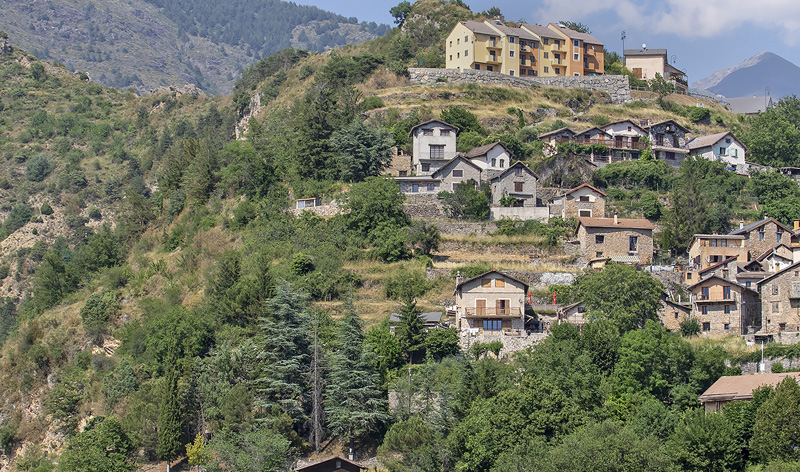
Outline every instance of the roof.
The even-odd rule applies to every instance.
[[[765,251],[754,260],[761,262],[762,261],[774,253],[775,250],[782,246],[786,248],[790,253],[793,250],[783,243],[781,243]],[[783,256],[779,254],[774,254],[785,259],[790,259],[790,258]]]
[[[513,154],[505,145],[498,141],[482,146],[474,148],[469,151],[464,155],[467,159],[471,159],[483,156],[487,154],[489,150],[493,148],[498,145],[502,146],[509,155],[513,156]]]
[[[684,133],[689,132],[689,129],[674,120],[670,119],[659,122],[653,124],[648,126],[647,127],[648,131],[651,128],[659,125],[671,123],[675,125],[681,129]]]
[[[744,290],[747,290],[757,295],[759,293],[751,288],[750,288],[728,279],[725,279],[719,276],[715,275],[710,276],[701,280],[694,284],[686,288],[691,291],[695,287],[699,285],[712,279],[717,279],[721,281],[738,287]]]
[[[678,302],[672,301],[665,298],[661,300],[665,304],[682,310],[687,312],[691,312],[692,309],[691,306]]]
[[[490,179],[492,181],[503,178],[506,174],[515,168],[519,167],[525,169],[531,174],[538,180],[540,180],[539,176],[534,172],[526,165],[522,161],[518,161],[505,170],[499,174]]]
[[[602,130],[605,130],[617,124],[625,123],[629,123],[640,130],[643,134],[647,134],[644,128],[636,123],[629,119],[625,119],[627,120],[622,120],[610,123],[601,127]]]
[[[749,375],[731,376],[722,376],[699,397],[700,402],[744,400],[752,399],[752,392],[762,386],[769,386],[774,387],[788,377],[796,379],[800,376],[800,373],[794,372],[788,373],[765,373]]]
[[[739,257],[735,256],[731,256],[720,262],[714,264],[706,268],[699,271],[698,272],[701,276],[705,273],[716,269],[737,259]]]
[[[407,176],[399,177],[401,176],[394,177],[395,180],[401,182],[439,182],[441,179],[434,178],[429,175],[424,176]]]
[[[568,191],[563,195],[565,196],[571,194],[582,188],[589,188],[600,194],[604,196],[606,196],[606,194],[600,190],[592,186],[587,183],[585,183]]]
[[[797,262],[779,271],[774,273],[758,282],[759,286],[764,283],[768,282],[770,280],[783,274],[788,271],[797,269],[800,265],[800,262]]]
[[[756,278],[760,277],[763,278],[770,274],[769,273],[762,271],[744,271],[736,274],[736,278]]]
[[[586,227],[602,227],[617,228],[640,229],[648,229],[652,230],[654,226],[651,222],[646,219],[638,219],[618,218],[616,225],[613,218],[603,218],[581,217],[579,219],[579,226],[582,225]]]
[[[528,24],[529,23],[523,23],[521,27],[535,34],[540,37],[550,38],[563,40],[563,38],[556,32],[545,26]]]
[[[409,135],[411,137],[416,129],[425,125],[433,123],[440,123],[456,131],[456,133],[460,132],[460,128],[454,125],[452,125],[441,120],[433,119],[434,120],[429,120],[419,124],[411,128]]]
[[[581,305],[585,305],[585,301],[579,301],[571,304],[560,307],[560,311],[564,312]]]
[[[471,161],[467,159],[461,155],[457,155],[445,163],[435,171],[431,175],[432,177],[443,172],[445,168],[446,168],[451,164],[458,160],[463,160],[467,164],[475,168],[480,172],[482,172],[482,169]]]
[[[498,35],[498,33],[489,26],[482,22],[474,21],[461,21],[460,23],[465,26],[472,31],[476,33],[494,35]]]
[[[338,455],[317,461],[313,463],[308,464],[302,467],[298,467],[295,472],[301,472],[313,467],[333,460],[345,462],[353,465],[361,469],[367,469],[367,467],[358,463]]]
[[[781,227],[786,231],[792,233],[793,231],[773,218],[768,217],[763,219],[734,230],[729,233],[731,235],[738,235],[748,233],[753,230],[771,221],[776,223],[780,227]]]
[[[667,49],[653,49],[647,48],[645,49],[625,49],[623,53],[625,57],[626,56],[662,56],[666,57],[668,53],[667,54]]]
[[[579,133],[578,132],[576,136],[578,136],[589,133],[591,131],[596,130],[606,135],[611,136],[606,131],[600,128],[595,126],[595,127],[590,128]]]
[[[727,102],[730,109],[733,113],[749,114],[753,114],[761,112],[774,105],[773,104],[771,97],[765,96],[754,96],[751,97],[725,98],[725,102]]]
[[[529,287],[528,284],[514,277],[510,276],[505,273],[493,269],[470,279],[466,279],[457,285],[454,294],[465,284],[472,281],[479,279],[489,274],[494,273],[498,274],[504,277],[512,280],[523,285],[524,287],[524,291],[527,292]]]
[[[421,314],[424,323],[429,324],[438,324],[444,316],[442,311],[435,312],[425,312]],[[399,314],[397,313],[391,313],[389,321],[391,323],[396,323],[400,321]]]
[[[640,260],[639,256],[631,255],[608,255],[607,259],[617,263],[626,264],[639,264]]]
[[[576,39],[584,42],[585,43],[604,45],[599,40],[590,34],[581,32],[556,24],[550,23],[547,27],[555,28],[563,34],[571,39]]]
[[[574,136],[576,133],[569,128],[568,127],[564,127],[556,130],[541,134],[539,136],[540,139],[546,137],[564,132],[568,132]]]
[[[490,25],[495,28],[496,28],[504,34],[508,36],[516,36],[521,39],[538,41],[539,39],[536,35],[521,28],[515,27],[510,27],[502,23],[497,23]]]
[[[723,132],[714,134],[695,138],[687,144],[687,148],[691,150],[696,149],[712,146],[721,140],[726,136],[729,135],[735,140],[743,147],[745,146],[730,132]]]

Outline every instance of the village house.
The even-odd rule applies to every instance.
[[[626,68],[632,71],[637,78],[644,80],[651,80],[655,78],[657,74],[664,78],[664,80],[672,84],[677,92],[682,93],[688,92],[688,83],[686,73],[669,64],[667,52],[667,49],[648,49],[645,44],[641,49],[625,49],[623,55]]]
[[[508,333],[521,334],[525,329],[525,307],[528,284],[496,270],[492,270],[472,278],[464,280],[459,274],[454,294],[457,306],[456,319],[456,327],[461,331],[470,331],[477,334],[482,333],[489,333],[493,334]]]
[[[765,278],[758,283],[758,289],[761,295],[762,321],[762,330],[759,335],[772,335],[784,332],[791,332],[796,333],[800,332],[800,263],[795,263]]]
[[[412,166],[416,176],[430,175],[457,155],[456,148],[456,136],[459,132],[459,128],[439,120],[430,120],[415,126],[409,131],[413,141]]]
[[[761,303],[757,291],[716,275],[712,275],[687,288],[691,295],[692,315],[701,324],[701,335],[737,335],[754,334],[761,325]]]
[[[557,312],[558,322],[561,323],[568,323],[573,324],[581,328],[588,322],[586,303],[582,301],[579,301],[574,303],[560,307]]]
[[[577,133],[566,127],[540,134],[538,138],[544,143],[543,149],[545,156],[551,156],[556,153],[558,144],[564,142],[573,142]]]
[[[788,377],[796,380],[800,377],[800,373],[795,373],[762,373],[750,375],[726,376],[721,377],[698,398],[707,413],[720,412],[728,404],[735,401],[745,401],[752,400],[753,397],[752,392],[763,386],[774,387]]]
[[[602,130],[611,136],[611,140],[605,143],[609,147],[610,151],[609,162],[617,162],[623,160],[634,159],[638,159],[641,155],[642,150],[646,149],[647,145],[645,139],[648,135],[647,131],[637,124],[630,120],[623,120],[616,122],[610,123],[601,127]]]
[[[739,227],[728,234],[731,235],[741,235],[745,238],[743,242],[751,257],[754,258],[775,246],[782,243],[791,242],[792,233],[791,229],[772,218],[767,217],[759,221],[746,225],[741,221]]]
[[[328,458],[294,469],[297,472],[361,472],[366,470],[369,468],[351,460],[337,455],[332,457]]]
[[[398,182],[401,192],[405,194],[428,194],[437,195],[442,189],[441,184],[441,180],[428,175],[424,175],[420,176],[395,177],[395,181]]]
[[[654,158],[663,160],[668,164],[676,166],[685,158],[688,152],[686,148],[687,141],[686,134],[689,130],[673,120],[667,120],[649,126],[646,128],[649,134],[651,150]]]
[[[709,277],[715,275],[721,278],[734,281],[748,288],[756,289],[758,282],[770,274],[764,271],[760,263],[756,260],[741,262],[736,256],[732,256],[722,261],[698,271],[686,271],[684,282],[687,285],[691,285],[695,282]]]
[[[561,195],[552,199],[549,206],[551,217],[558,216],[562,218],[596,217],[600,218],[605,217],[606,194],[598,189],[590,185],[585,183],[568,191]]]
[[[523,162],[517,162],[491,180],[492,204],[496,206],[501,204],[501,199],[505,197],[513,197],[517,200],[510,206],[515,207],[536,207],[536,196],[537,184],[539,177],[529,168]]]
[[[739,235],[695,234],[690,243],[688,251],[689,259],[689,265],[686,269],[684,279],[687,284],[692,284],[700,280],[698,272],[720,263],[732,257],[737,261],[744,262],[748,260],[748,252],[744,245],[745,236]]]
[[[615,214],[614,218],[581,217],[575,234],[580,245],[582,255],[594,268],[593,260],[610,260],[621,263],[640,265],[646,265],[652,263],[653,251],[653,224],[645,219],[630,219],[618,218]]]
[[[781,243],[759,255],[755,260],[761,264],[763,270],[770,273],[778,272],[794,263],[793,256],[793,250],[786,244]]]
[[[452,159],[440,167],[431,175],[432,178],[437,179],[441,182],[440,189],[445,191],[452,192],[459,183],[472,181],[477,187],[482,181],[482,169],[472,162],[461,156],[457,156]]]
[[[495,171],[500,172],[504,171],[511,166],[512,159],[513,155],[506,146],[499,142],[496,142],[475,148],[464,154],[464,157],[484,170]]]
[[[700,156],[708,160],[721,161],[725,163],[729,169],[738,173],[746,175],[749,173],[749,167],[746,161],[746,148],[731,132],[723,132],[705,136],[703,136],[692,139],[687,145],[690,154]]]
[[[666,298],[663,298],[661,307],[658,314],[661,323],[669,332],[680,332],[680,327],[681,323],[691,316],[691,305],[671,301]]]

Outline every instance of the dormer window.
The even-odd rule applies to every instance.
[[[424,129],[423,131],[423,135],[426,136],[432,136],[433,134],[433,130],[431,129]]]
[[[441,129],[440,132],[440,136],[449,136],[450,134],[450,130],[445,129]]]

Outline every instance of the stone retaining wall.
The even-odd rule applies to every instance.
[[[442,234],[459,235],[467,235],[474,234],[477,236],[486,236],[494,232],[498,229],[496,224],[491,222],[434,222]]]
[[[499,220],[503,218],[508,218],[520,220],[537,220],[546,223],[549,221],[549,207],[492,207],[490,210],[490,220]]]
[[[475,83],[489,85],[503,85],[517,87],[543,86],[548,87],[589,89],[609,93],[612,103],[619,104],[631,102],[631,91],[628,77],[619,75],[552,77],[514,77],[496,72],[469,69],[409,68],[409,76],[412,83],[431,85],[443,80],[449,83]]]
[[[785,369],[792,369],[790,370],[800,369],[800,358],[786,358],[782,357],[770,358],[765,357],[764,361],[765,367],[764,372],[772,372],[772,365],[780,362]],[[742,369],[742,374],[754,374],[759,373],[759,369],[758,362],[746,362],[739,365]]]
[[[473,335],[469,335],[467,331],[461,331],[459,334],[459,345],[463,352],[469,352],[470,346],[477,342],[486,343],[498,340],[503,343],[503,348],[500,350],[498,358],[507,358],[514,353],[535,345],[542,341],[548,336],[549,332],[514,335],[506,335],[502,334],[496,335],[483,334]]]

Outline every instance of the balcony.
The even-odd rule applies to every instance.
[[[451,151],[446,151],[442,153],[432,153],[428,152],[420,153],[416,156],[414,156],[414,161],[438,161],[449,160],[455,157],[459,153]]]
[[[642,142],[630,142],[626,140],[618,141],[616,140],[602,139],[580,140],[564,139],[556,140],[556,144],[563,143],[574,143],[584,145],[592,145],[596,144],[605,146],[609,148],[620,149],[641,150],[646,149],[647,145]]]
[[[521,313],[520,308],[505,308],[505,309],[493,307],[467,307],[465,310],[465,318],[511,318],[520,317]]]
[[[737,301],[736,293],[732,292],[726,295],[724,294],[699,294],[694,297],[694,301],[697,303],[733,303]]]
[[[486,56],[486,62],[489,63],[494,63],[498,64],[501,63],[501,62],[496,55],[495,55],[490,54]]]
[[[494,41],[488,41],[486,47],[489,48],[498,49],[502,49],[502,44],[498,45],[498,42]]]

